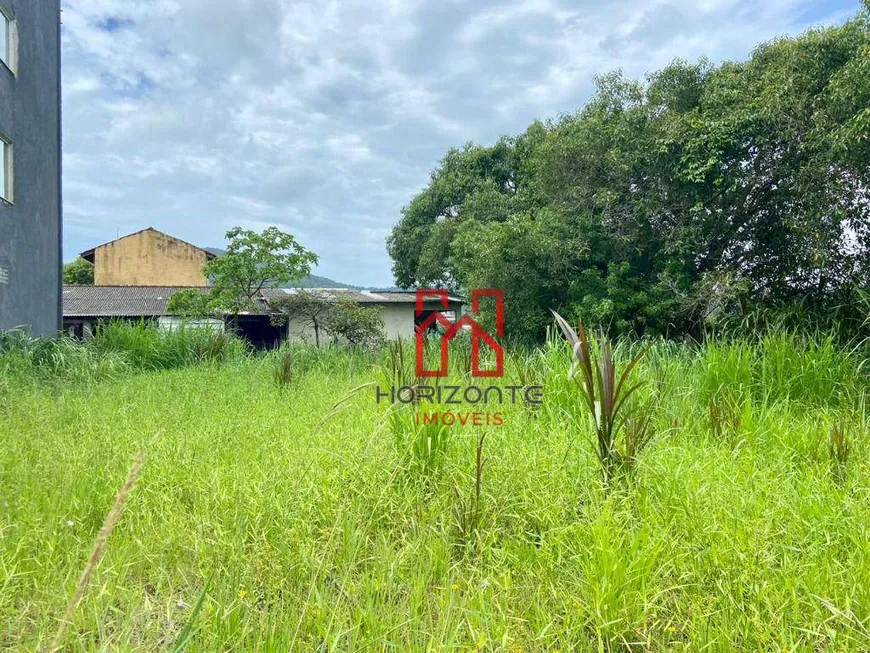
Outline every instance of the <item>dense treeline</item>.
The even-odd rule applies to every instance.
[[[870,255],[870,17],[866,10],[845,24],[761,45],[745,63],[676,62],[639,83],[615,73],[599,77],[597,93],[581,111],[552,122],[535,122],[523,133],[486,147],[473,144],[450,150],[433,173],[429,185],[407,205],[387,244],[400,285],[444,284],[454,288],[499,287],[506,291],[509,332],[516,337],[538,336],[550,322],[549,307],[620,332],[679,334],[747,316],[836,323],[855,330],[866,319]]]

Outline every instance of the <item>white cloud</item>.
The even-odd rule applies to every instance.
[[[549,0],[520,0],[513,3],[507,3],[483,10],[472,16],[459,32],[459,41],[468,44],[479,42],[486,36],[509,27],[514,27],[514,34],[521,37],[523,28],[522,21],[527,18],[536,16],[550,18],[555,24],[560,24],[575,16],[577,11],[561,9],[558,4]]]
[[[223,232],[237,224],[259,228],[273,224],[292,231],[322,258],[319,273],[341,280],[378,286],[392,283],[383,239],[447,148],[471,139],[484,142],[522,129],[533,119],[575,110],[589,97],[593,75],[620,67],[633,77],[662,66],[675,57],[745,58],[757,42],[823,22],[837,21],[859,9],[856,0],[836,7],[821,0],[665,0],[612,2],[539,0],[473,2],[466,0],[354,0],[63,0],[66,257],[121,234],[151,225],[205,246],[220,246]]]

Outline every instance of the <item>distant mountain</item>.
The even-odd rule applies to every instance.
[[[305,277],[294,284],[289,284],[285,287],[314,288],[338,288],[359,289],[359,287],[335,281],[326,277],[312,274]],[[221,256],[226,252],[223,249],[210,247],[206,247],[205,250],[217,256]]]
[[[358,289],[358,287],[336,281],[329,278],[316,275],[309,275],[295,284],[291,284],[290,287],[311,288],[339,288]]]

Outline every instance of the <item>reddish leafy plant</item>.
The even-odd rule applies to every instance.
[[[621,471],[630,471],[634,468],[638,455],[650,440],[650,410],[636,401],[635,394],[642,383],[634,380],[632,374],[639,361],[647,354],[648,346],[637,353],[622,371],[618,372],[613,348],[609,339],[603,333],[600,338],[597,357],[593,353],[588,333],[583,325],[579,323],[576,331],[561,315],[552,311],[557,323],[566,339],[572,345],[573,359],[569,376],[577,381],[584,403],[593,419],[597,436],[596,449],[601,466],[605,486]]]

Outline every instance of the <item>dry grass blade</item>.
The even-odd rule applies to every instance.
[[[50,650],[54,652],[61,648],[64,635],[76,608],[83,598],[94,570],[99,563],[107,541],[118,522],[123,511],[124,506],[140,472],[144,461],[144,453],[140,452],[135,457],[126,481],[116,496],[112,507],[106,516],[97,538],[89,560],[79,580],[75,591],[60,622]]]
[[[847,467],[852,450],[852,439],[849,433],[849,427],[844,420],[834,424],[829,433],[829,453],[835,477],[839,482],[845,480]]]
[[[375,382],[367,382],[356,387],[348,392],[336,403],[334,405],[331,410],[322,417],[315,427],[313,432],[314,434],[318,433],[323,426],[334,416],[340,412],[346,405],[349,401],[366,388],[377,385]]]
[[[294,367],[293,354],[291,349],[288,348],[283,350],[280,354],[278,362],[273,372],[273,378],[276,384],[281,388],[285,387],[291,383],[293,376]]]
[[[483,473],[485,462],[483,451],[486,434],[482,433],[478,438],[475,453],[475,477],[474,492],[469,498],[463,498],[460,489],[456,489],[457,499],[456,510],[457,545],[463,550],[468,551],[475,543],[479,543],[479,535],[483,520],[483,510],[482,491]]]

